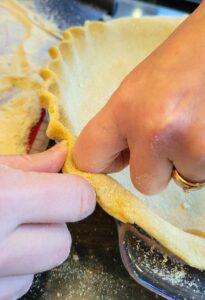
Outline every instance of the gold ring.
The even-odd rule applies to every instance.
[[[184,192],[188,192],[193,190],[197,190],[200,189],[205,186],[205,181],[203,182],[192,182],[188,181],[182,177],[176,169],[173,169],[172,177],[177,184],[181,187],[183,188]]]

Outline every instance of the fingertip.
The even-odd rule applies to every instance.
[[[55,266],[59,266],[60,265],[65,261],[67,260],[70,254],[72,242],[72,238],[70,233],[68,229],[66,224],[64,223],[60,224],[58,224],[58,225],[61,230],[60,235],[61,233],[61,241],[59,242],[58,259],[56,263],[55,262]]]
[[[34,275],[27,275],[26,278],[25,282],[18,293],[17,297],[18,299],[27,293],[30,289],[32,285],[34,277]]]
[[[19,299],[28,292],[32,285],[34,277],[34,275],[21,275],[19,276],[12,276],[4,278],[1,278],[0,290],[1,294],[1,298],[0,299]],[[1,285],[5,284],[4,285],[4,286]]]
[[[87,193],[87,195],[84,200],[84,214],[83,218],[85,218],[93,213],[95,209],[96,205],[96,194],[93,188],[91,186],[89,190]]]
[[[81,185],[81,192],[80,190],[81,196],[80,195],[81,201],[79,221],[87,217],[92,214],[95,209],[96,205],[96,194],[94,189],[85,179],[81,178],[80,177]]]
[[[72,211],[72,217],[68,218],[70,222],[74,222],[79,221],[85,218],[90,215],[94,211],[96,204],[96,194],[94,189],[87,180],[78,175],[71,175],[67,174],[67,186],[69,185],[70,186],[69,190],[72,186],[72,191],[67,191],[69,192],[70,204]]]

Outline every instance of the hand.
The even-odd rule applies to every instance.
[[[66,259],[69,254],[71,243],[71,238],[66,226],[65,222],[74,222],[82,219],[91,214],[95,206],[95,194],[93,190],[87,182],[78,176],[62,174],[50,174],[48,173],[60,171],[66,156],[66,148],[64,144],[60,144],[45,152],[40,154],[21,156],[0,156],[0,263],[0,299],[4,300],[17,299],[27,292],[32,283],[34,273],[45,271],[59,265]]]
[[[102,110],[85,127],[76,143],[73,153],[74,159],[78,167],[84,171],[97,172],[112,172],[121,170],[130,162],[131,179],[137,189],[146,194],[156,194],[166,187],[171,177],[173,166],[187,179],[193,181],[205,181],[205,64],[205,57],[204,53],[205,45],[205,3],[203,2],[197,10],[155,51],[129,74]],[[82,146],[86,144],[86,148]]]

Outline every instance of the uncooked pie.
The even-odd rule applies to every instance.
[[[133,186],[130,179],[128,168],[118,173],[109,176],[100,174],[89,174],[76,169],[71,156],[72,148],[79,133],[86,124],[104,105],[126,75],[139,63],[145,58],[170,35],[181,22],[182,18],[152,17],[128,18],[111,21],[106,23],[96,22],[89,22],[83,27],[75,27],[63,32],[64,40],[57,45],[51,48],[50,53],[52,58],[48,66],[40,72],[45,81],[40,96],[41,103],[49,110],[50,121],[47,133],[51,139],[67,140],[69,149],[67,159],[64,166],[64,172],[79,174],[88,180],[95,188],[99,203],[106,212],[123,222],[136,223],[174,254],[188,264],[196,268],[205,269],[205,190],[185,194],[174,182],[170,182],[169,186],[157,196],[146,196],[138,192]]]

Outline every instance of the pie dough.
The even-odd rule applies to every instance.
[[[136,223],[157,240],[166,248],[189,265],[201,269],[205,269],[205,190],[185,194],[172,180],[166,189],[158,195],[149,197],[141,194],[133,187],[129,175],[130,170],[126,169],[110,176],[99,174],[86,173],[76,169],[71,157],[72,148],[76,137],[85,125],[104,105],[126,75],[170,35],[175,28],[182,22],[182,18],[154,17],[145,17],[143,18],[128,18],[111,21],[106,23],[96,22],[87,22],[84,27],[76,27],[69,29],[63,33],[64,40],[49,50],[52,58],[46,69],[41,70],[41,74],[45,81],[44,85],[40,94],[40,100],[43,106],[49,110],[50,121],[47,133],[50,138],[68,141],[68,155],[64,167],[64,172],[79,174],[88,180],[95,187],[98,202],[109,214],[123,222]]]
[[[41,114],[41,107],[38,100],[38,96],[42,81],[38,73],[39,69],[48,62],[49,58],[47,51],[50,45],[58,41],[52,33],[54,31],[51,27],[49,32],[47,23],[44,27],[43,21],[38,21],[38,26],[33,23],[32,18],[38,19],[34,13],[30,12],[13,0],[1,0],[0,3],[0,121],[1,125],[0,136],[0,154],[25,154],[28,150],[28,138],[32,127],[39,121]],[[45,136],[45,144],[48,142]],[[43,140],[41,145],[44,146]]]

